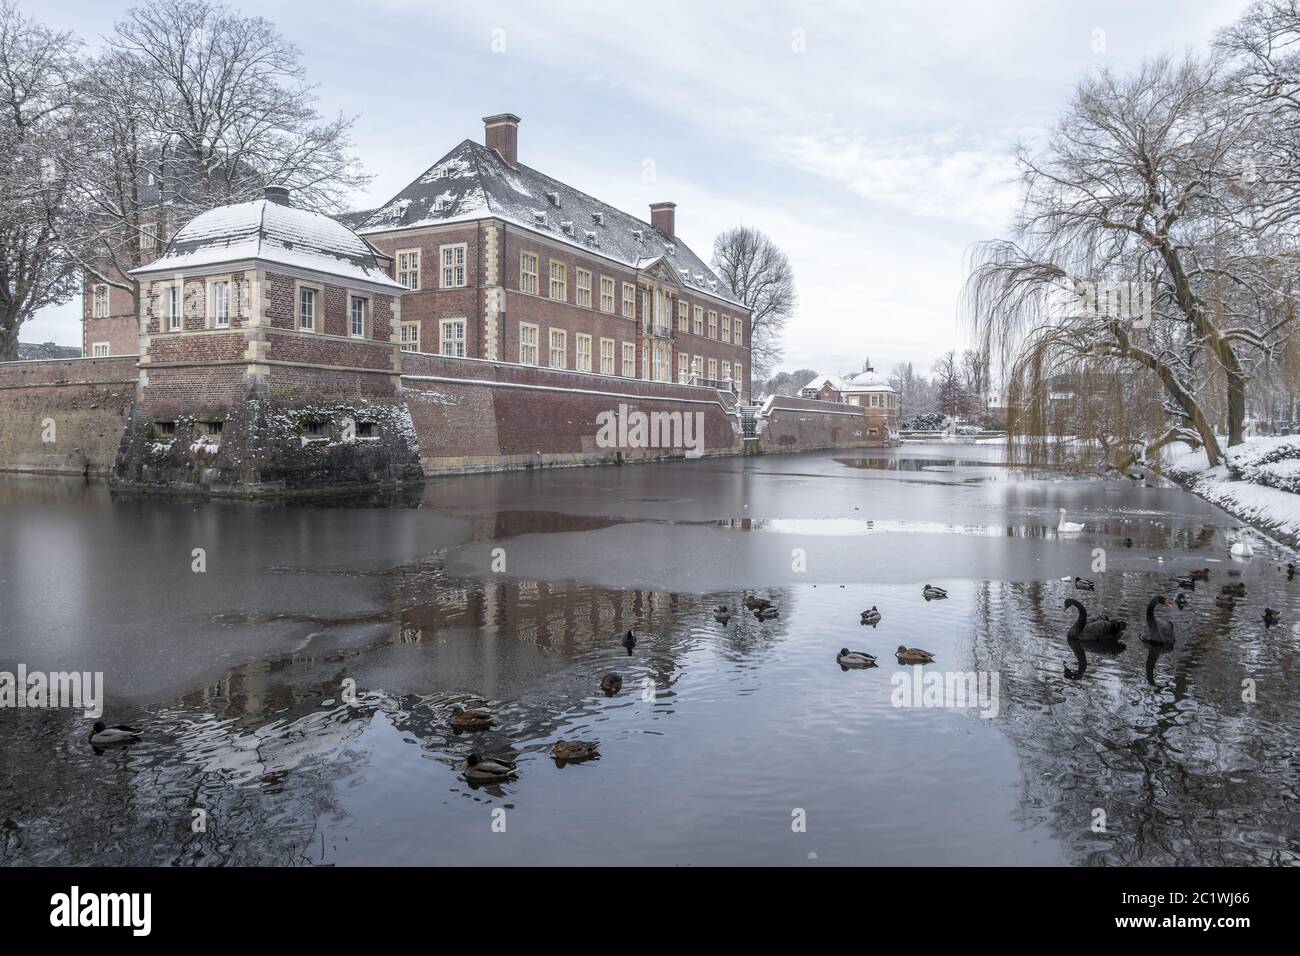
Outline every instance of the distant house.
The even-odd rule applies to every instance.
[[[883,377],[869,367],[863,372],[842,378],[834,376],[819,376],[799,390],[800,397],[857,406],[866,409],[867,436],[871,441],[890,445],[898,440],[898,395]]]
[[[53,342],[39,343],[25,343],[19,342],[18,347],[17,361],[29,361],[78,358],[82,356],[82,350],[75,347],[57,345]]]
[[[799,396],[810,399],[834,402],[842,402],[842,383],[838,377],[822,375],[816,378],[800,389]]]

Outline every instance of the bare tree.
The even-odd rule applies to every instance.
[[[934,362],[933,370],[938,391],[938,410],[945,415],[957,417],[967,413],[969,404],[968,396],[963,385],[960,365],[955,351],[951,350]]]
[[[324,119],[317,113],[315,88],[306,81],[298,50],[265,19],[240,15],[214,0],[154,0],[129,11],[109,38],[106,51],[87,67],[79,88],[80,144],[65,157],[65,175],[82,215],[63,236],[83,267],[105,282],[138,294],[127,272],[151,258],[170,232],[199,213],[217,205],[257,198],[263,186],[272,182],[290,186],[298,203],[327,211],[340,208],[347,191],[367,182],[351,152],[351,118]]]
[[[750,312],[750,326],[747,340],[751,347],[751,364],[756,375],[765,375],[782,357],[781,337],[786,324],[794,311],[796,300],[793,269],[785,253],[778,248],[767,235],[751,227],[740,226],[723,232],[715,238],[712,265]]]
[[[71,111],[73,60],[78,44],[71,34],[54,31],[22,15],[16,4],[7,0],[0,4],[0,361],[16,359],[20,328],[38,309],[66,301],[74,292],[73,264],[54,240],[53,222],[64,212],[64,186],[54,161],[65,147]]]

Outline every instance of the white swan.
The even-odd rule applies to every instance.
[[[1065,521],[1066,509],[1060,507],[1058,510],[1060,517],[1057,529],[1058,533],[1066,533],[1081,532],[1085,527],[1085,523],[1077,523]]]
[[[1247,535],[1244,529],[1239,533],[1236,541],[1231,545],[1230,554],[1235,557],[1250,558],[1254,553]]]

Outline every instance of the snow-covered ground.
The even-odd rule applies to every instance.
[[[1285,538],[1294,545],[1300,538],[1300,436],[1288,435],[1250,439],[1226,452],[1227,464],[1210,468],[1204,449],[1193,449],[1181,443],[1168,446],[1164,455],[1163,473],[1187,486],[1192,491],[1245,521]]]

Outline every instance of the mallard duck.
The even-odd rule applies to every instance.
[[[1266,626],[1271,626],[1280,622],[1280,612],[1266,607],[1263,614],[1263,620]]]
[[[868,653],[857,651],[850,651],[846,648],[842,648],[838,653],[836,659],[842,668],[867,668],[876,666],[876,658]]]
[[[899,663],[908,664],[923,664],[933,662],[936,656],[932,653],[918,648],[909,648],[901,644],[897,649],[896,653],[896,657]]]
[[[1078,612],[1075,622],[1067,633],[1067,639],[1091,641],[1115,641],[1119,639],[1128,626],[1128,621],[1114,620],[1103,615],[1095,621],[1089,622],[1086,607],[1078,600],[1071,598],[1064,602],[1064,610],[1068,611],[1073,606]]]
[[[1216,606],[1226,609],[1231,609],[1235,607],[1236,600],[1231,594],[1220,594],[1215,599]]]
[[[1095,585],[1093,581],[1076,576],[1073,581],[1074,587],[1078,590],[1091,591],[1095,591]]]
[[[1066,521],[1066,509],[1062,508],[1058,508],[1059,517],[1057,529],[1058,533],[1072,533],[1084,531],[1085,524]]]
[[[1187,578],[1180,578],[1176,579],[1176,585],[1180,588],[1186,590],[1195,590],[1196,586],[1196,581],[1189,577]]]
[[[494,721],[494,717],[490,712],[480,709],[467,711],[458,705],[452,708],[449,724],[455,729],[475,731],[488,729]]]
[[[1185,593],[1181,592],[1176,596],[1175,603],[1179,609],[1183,609],[1189,603]]]
[[[760,610],[769,607],[774,603],[771,600],[753,595],[746,595],[743,603],[746,608],[750,610]]]
[[[756,618],[760,620],[767,620],[779,617],[780,613],[779,609],[773,605],[759,609],[755,609],[753,613]]]
[[[465,761],[465,775],[469,780],[479,782],[486,782],[503,780],[516,774],[516,768],[513,762],[502,760],[486,759],[477,753],[471,753]]]
[[[551,756],[558,763],[565,763],[578,762],[599,757],[599,741],[559,740],[552,747]]]
[[[1221,593],[1231,595],[1235,597],[1242,597],[1246,596],[1247,590],[1244,582],[1236,582],[1238,583],[1229,584],[1221,586]]]
[[[619,673],[612,672],[603,676],[600,682],[600,688],[608,697],[612,697],[620,691],[623,683],[623,679]]]
[[[875,626],[881,621],[882,616],[874,604],[870,609],[861,612],[861,624]]]
[[[713,611],[714,620],[724,624],[728,623],[732,615],[729,609],[725,606],[718,606]]]
[[[143,731],[126,725],[107,726],[101,721],[97,721],[93,726],[89,739],[91,744],[99,746],[126,744],[139,739],[142,735]]]
[[[638,640],[632,629],[628,629],[622,640],[622,645],[626,648],[628,656],[631,656]]]
[[[945,599],[948,595],[945,589],[928,584],[923,587],[923,596],[927,601],[932,600]]]
[[[1193,570],[1188,575],[1192,580],[1208,581],[1210,576],[1210,569],[1206,568]]]
[[[1150,644],[1165,644],[1172,645],[1175,641],[1174,629],[1171,621],[1157,621],[1154,608],[1158,605],[1168,607],[1170,602],[1162,595],[1158,595],[1151,598],[1148,604],[1146,612],[1146,630],[1141,639]]]

